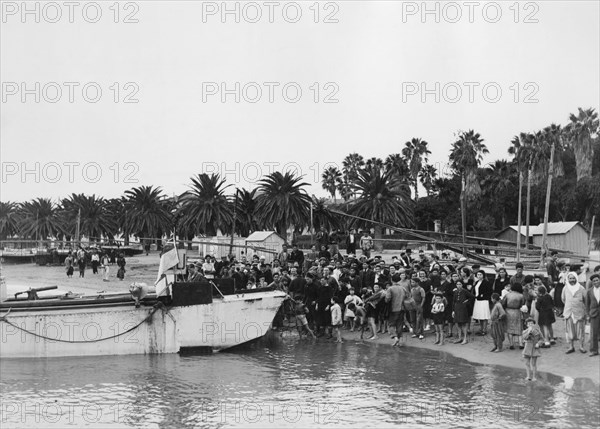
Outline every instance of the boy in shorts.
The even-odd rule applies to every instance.
[[[349,303],[348,307],[355,315],[355,326],[359,329],[361,334],[360,338],[362,341],[367,320],[367,316],[365,308],[361,306],[358,306],[354,303]]]

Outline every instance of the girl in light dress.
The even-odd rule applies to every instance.
[[[543,336],[539,328],[534,319],[530,317],[526,321],[527,328],[523,332],[523,339],[525,343],[525,346],[522,353],[525,359],[526,373],[527,371],[526,381],[536,381],[537,369],[537,358],[541,356],[540,346],[543,341]]]
[[[362,299],[355,294],[355,289],[350,287],[349,291],[349,295],[345,298],[344,302],[345,310],[344,319],[347,324],[347,326],[352,333],[355,329],[355,313],[348,307],[350,303],[354,303],[356,306],[363,305]]]

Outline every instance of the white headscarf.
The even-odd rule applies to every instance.
[[[573,296],[579,290],[580,286],[579,282],[578,281],[578,277],[577,273],[573,272],[568,272],[567,277],[566,286],[570,291]],[[569,279],[572,275],[575,278],[576,282],[575,284],[571,284],[569,280]]]

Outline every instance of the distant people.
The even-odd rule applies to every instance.
[[[318,244],[318,248],[321,249],[324,245],[326,249],[329,243],[329,236],[324,226],[321,226],[319,231],[317,232],[316,236],[316,240]]]
[[[106,253],[102,255],[101,261],[102,267],[104,271],[103,274],[103,279],[104,283],[109,281],[110,267],[110,261],[109,257]]]
[[[124,280],[124,276],[126,271],[125,269],[126,261],[123,253],[120,253],[117,259],[117,266],[119,267],[117,272],[117,276],[121,281]]]
[[[297,263],[299,267],[303,267],[304,263],[304,255],[303,251],[299,249],[297,244],[293,244],[292,249],[292,251],[289,258],[290,263],[294,264],[295,265]]]
[[[71,252],[69,252],[66,258],[64,263],[67,277],[72,279],[74,269],[73,266],[73,258]]]
[[[371,251],[373,247],[373,240],[371,236],[369,235],[368,231],[365,230],[360,240],[360,246],[362,253],[366,258],[370,258],[371,256]]]
[[[205,259],[205,261],[202,266],[202,270],[205,278],[211,280],[215,278],[216,271],[215,268],[214,261],[215,261],[211,256],[207,255]]]
[[[356,231],[355,229],[351,229],[347,237],[346,238],[346,253],[349,254],[355,254],[356,252],[357,242]]]
[[[286,268],[287,268],[290,255],[287,244],[284,243],[282,246],[282,251],[277,255],[277,259],[280,263],[281,267]]]
[[[93,274],[98,274],[98,269],[100,262],[100,257],[97,251],[95,249],[92,253],[91,257],[91,261],[92,269]]]

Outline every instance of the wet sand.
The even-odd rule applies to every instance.
[[[127,292],[132,282],[144,282],[152,286],[156,279],[159,260],[159,255],[155,252],[148,256],[142,255],[127,258],[125,279],[121,281],[116,278],[117,268],[115,264],[110,267],[109,282],[102,282],[102,269],[95,276],[90,268],[86,269],[85,278],[79,278],[79,273],[76,269],[72,279],[67,279],[64,267],[58,266],[41,267],[34,264],[2,265],[2,275],[5,279],[10,293],[30,287],[36,287],[57,285],[61,293],[69,291],[76,293],[93,294],[100,291],[115,292]],[[440,350],[475,363],[497,365],[522,369],[525,375],[524,363],[520,349],[508,350],[508,341],[504,341],[506,348],[500,353],[490,353],[493,346],[492,340],[489,336],[483,337],[473,335],[469,344],[465,345],[455,344],[447,340],[444,346],[434,345],[435,337],[433,332],[428,332],[423,340],[412,338],[405,332],[401,345],[405,346]],[[591,379],[596,385],[600,385],[600,356],[589,357],[589,353],[583,354],[578,351],[572,354],[566,355],[566,345],[564,323],[561,318],[553,325],[558,344],[548,349],[541,349],[542,356],[538,360],[538,370],[573,379],[582,378]],[[365,340],[365,343],[392,344],[389,334],[381,334],[378,340]],[[345,340],[360,341],[358,333],[343,330],[342,335]],[[48,294],[57,293],[49,290]]]

